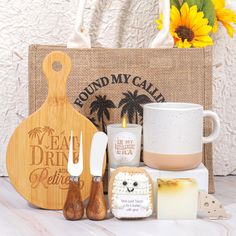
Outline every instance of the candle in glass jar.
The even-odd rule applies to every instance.
[[[127,124],[126,122],[126,118],[122,118],[122,124],[114,124],[108,125],[107,129],[108,133],[108,147],[109,163],[111,168],[116,168],[122,166],[139,166],[140,160],[141,137],[141,132],[142,128],[140,125],[134,124]]]

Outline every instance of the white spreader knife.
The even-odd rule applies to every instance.
[[[89,201],[86,211],[87,217],[92,220],[102,220],[106,218],[107,212],[107,208],[105,199],[103,191],[103,180],[102,182],[103,169],[105,153],[107,145],[108,139],[107,135],[103,132],[98,132],[94,134],[92,141],[90,155],[90,172],[93,177],[92,180],[92,184]]]

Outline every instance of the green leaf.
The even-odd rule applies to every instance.
[[[170,0],[170,4],[171,8],[173,5],[178,9],[180,9],[181,5],[180,7],[180,3],[179,0]],[[166,0],[164,0],[164,1],[165,1]]]
[[[207,17],[209,21],[209,25],[213,26],[215,21],[216,14],[214,6],[212,0],[204,0],[204,5],[203,3],[202,11],[204,12],[204,16],[206,19]]]
[[[191,7],[195,5],[197,5],[198,11],[201,11],[203,6],[204,0],[184,0],[183,3],[187,2],[190,8]],[[210,0],[206,0],[208,1]]]
[[[190,8],[191,7],[197,4],[198,11],[203,11],[204,15],[204,17],[208,19],[209,23],[209,25],[213,26],[215,21],[216,14],[214,6],[212,0],[184,0],[183,3],[187,2]]]

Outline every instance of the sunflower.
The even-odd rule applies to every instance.
[[[235,11],[230,10],[225,8],[225,0],[212,0],[215,7],[216,12],[216,16],[215,23],[213,27],[213,33],[217,32],[218,28],[218,21],[220,21],[226,29],[230,37],[233,37],[235,31],[233,27],[230,23],[236,23],[236,16],[234,12]]]
[[[180,11],[173,5],[171,8],[170,31],[174,39],[175,43],[178,48],[202,47],[210,45],[214,45],[212,39],[208,34],[212,31],[212,27],[208,25],[208,19],[204,18],[204,13],[197,10],[197,6],[195,5],[191,7],[186,3],[184,3],[181,8]],[[163,16],[160,16],[160,20],[156,20],[158,30],[162,28]]]

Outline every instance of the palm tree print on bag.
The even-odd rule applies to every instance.
[[[49,136],[53,135],[54,131],[55,133],[54,129],[53,129],[48,126],[44,126],[43,128],[39,127],[37,127],[32,130],[28,132],[30,138],[33,139],[37,137],[38,141],[38,144],[41,145],[43,141],[44,136],[47,134]]]
[[[103,96],[99,95],[100,96],[95,96],[96,98],[96,100],[91,103],[90,108],[90,115],[94,113],[95,112],[97,112],[97,115],[98,121],[102,123],[102,129],[105,133],[106,131],[105,119],[110,120],[110,116],[109,109],[111,109],[116,108],[115,104],[110,100],[109,99],[108,100],[106,95]]]
[[[99,126],[96,122],[96,121],[95,117],[87,117],[94,125],[96,128],[99,128]]]
[[[142,121],[143,113],[143,109],[142,105],[147,103],[151,103],[152,102],[150,98],[144,94],[138,95],[138,90],[135,90],[133,94],[131,91],[127,91],[126,93],[122,93],[124,96],[125,97],[121,99],[119,103],[119,108],[122,107],[121,116],[122,117],[126,114],[127,114],[129,122],[129,123],[133,123],[134,118],[137,125],[139,121],[139,117],[140,115]]]

